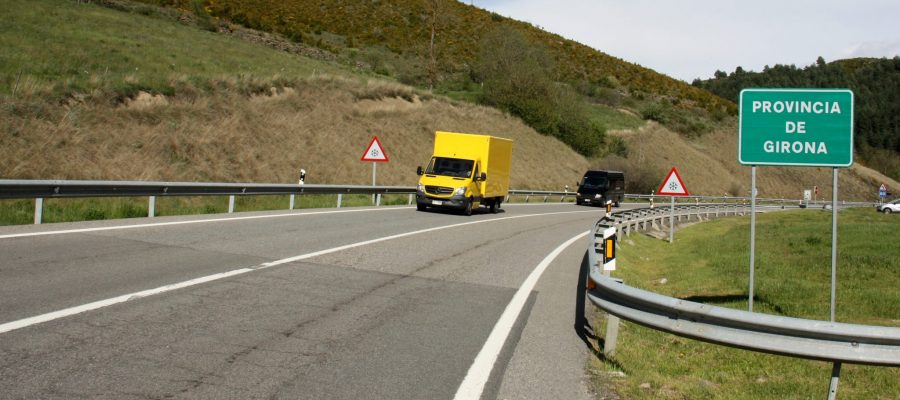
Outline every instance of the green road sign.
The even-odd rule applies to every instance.
[[[853,162],[853,91],[842,89],[746,89],[740,92],[738,153],[740,163],[746,165],[775,165],[829,167],[849,167]]]

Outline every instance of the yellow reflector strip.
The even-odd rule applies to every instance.
[[[614,239],[606,239],[605,244],[605,257],[607,261],[612,260],[615,256],[615,243]]]

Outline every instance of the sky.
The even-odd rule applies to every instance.
[[[791,64],[801,67],[813,64],[820,55],[828,62],[841,59],[860,57],[892,57],[900,55],[900,0],[716,0],[463,0],[461,1],[518,20],[528,22],[542,29],[579,42],[608,54],[687,82],[711,78],[716,70],[731,72],[740,65],[745,71],[761,71],[766,65]]]

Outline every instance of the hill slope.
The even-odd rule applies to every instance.
[[[557,190],[578,180],[585,169],[614,161],[587,160],[556,139],[539,134],[516,118],[492,109],[452,100],[403,85],[373,77],[332,62],[313,60],[229,35],[215,34],[151,13],[130,13],[62,0],[8,0],[10,17],[0,20],[0,41],[8,51],[2,53],[5,86],[0,87],[0,170],[3,178],[293,182],[300,168],[308,169],[310,183],[370,184],[371,166],[358,160],[372,135],[378,134],[392,162],[378,168],[378,184],[413,185],[415,168],[428,160],[435,129],[492,134],[515,139],[512,187]],[[677,166],[694,194],[741,194],[749,184],[749,170],[736,164],[733,126],[692,141],[652,123],[646,127],[612,134],[630,145],[628,158],[616,161],[631,176],[628,192],[639,192],[658,183],[673,164]],[[799,196],[799,189],[818,184],[823,191],[830,177],[805,178],[787,169],[765,168],[761,178],[763,196]],[[870,185],[882,178],[868,178],[853,172],[841,176],[842,199],[871,199]],[[614,113],[597,117],[611,121],[625,114]],[[900,184],[888,181],[894,192],[900,192]]]
[[[523,31],[535,41],[546,47],[555,59],[560,80],[598,86],[620,85],[631,92],[640,92],[692,101],[709,108],[733,106],[710,94],[641,66],[618,59],[576,42],[542,30],[529,24],[507,18],[455,0],[405,0],[383,1],[358,0],[216,0],[202,2],[209,14],[253,28],[281,33],[296,40],[317,45],[338,52],[346,48],[361,48],[371,46],[383,46],[397,56],[417,59],[422,66],[429,61],[432,27],[434,32],[434,56],[440,73],[437,80],[451,80],[470,75],[479,53],[480,42],[487,33],[505,24]],[[192,0],[141,0],[153,4],[166,4],[191,10]],[[410,76],[410,83],[422,83],[427,77],[417,78]]]

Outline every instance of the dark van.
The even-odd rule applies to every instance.
[[[620,171],[588,170],[584,175],[578,185],[578,189],[576,195],[576,204],[605,205],[607,201],[612,201],[617,208],[624,199],[625,191],[625,182],[624,173]]]

